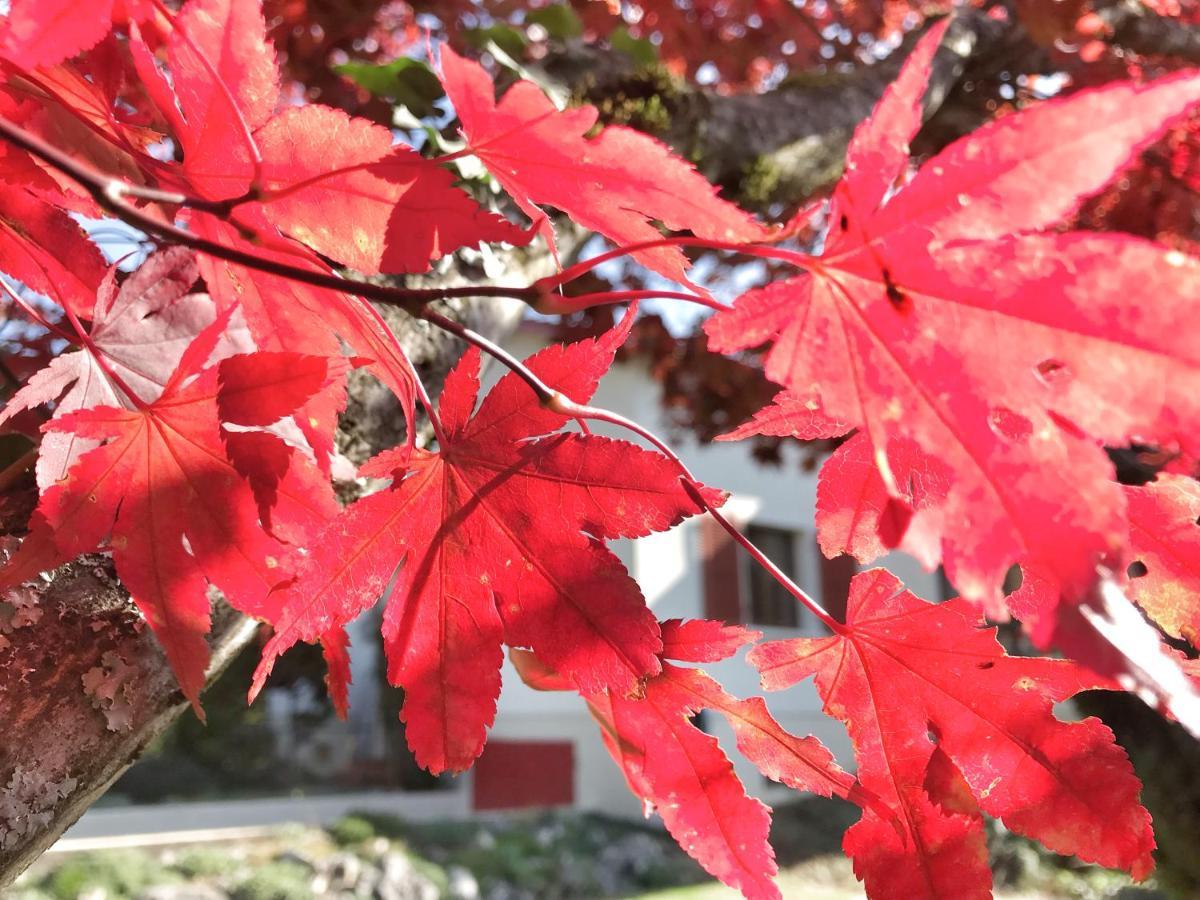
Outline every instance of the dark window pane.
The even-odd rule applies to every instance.
[[[749,582],[750,594],[750,620],[752,624],[794,628],[799,626],[800,609],[797,601],[762,567],[751,561]],[[795,582],[798,577],[796,554],[796,533],[790,530],[752,525],[747,528],[747,537]]]

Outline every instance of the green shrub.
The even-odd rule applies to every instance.
[[[391,840],[406,840],[414,828],[409,822],[401,817],[384,813],[365,811],[360,811],[351,814],[348,818],[357,820],[367,824],[371,828],[373,836],[385,837]]]
[[[409,857],[416,872],[431,882],[438,890],[440,896],[446,896],[449,891],[449,876],[445,869],[433,862],[418,855],[408,852]]]
[[[144,889],[157,884],[176,883],[181,880],[178,874],[165,867],[150,855],[137,851],[110,851],[76,855],[69,858],[48,875],[42,887],[59,900],[73,900],[86,891],[102,888],[109,900],[123,900],[134,897]]]
[[[227,874],[231,866],[231,856],[228,850],[215,847],[196,847],[184,851],[171,867],[188,878],[207,878]]]
[[[344,817],[333,823],[327,830],[334,842],[343,847],[366,842],[377,835],[377,831],[372,822],[360,815],[353,814]]]
[[[312,890],[309,874],[304,867],[294,863],[277,861],[265,864],[251,873],[243,880],[233,887],[230,893],[232,900],[312,900],[315,896]]]

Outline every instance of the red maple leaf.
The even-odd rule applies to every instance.
[[[83,318],[90,318],[97,291],[106,270],[104,259],[96,245],[90,242],[79,225],[62,210],[22,187],[7,185],[0,193],[0,269]]]
[[[731,657],[743,647],[761,637],[760,633],[714,620],[698,619],[689,620],[671,619],[660,622],[663,645],[661,656],[666,659],[695,662],[717,662]]]
[[[148,125],[157,121],[139,92],[128,91],[129,77],[117,39],[111,37],[77,61],[31,71],[0,61],[5,77],[0,87],[4,117],[54,145],[70,147],[71,155],[104,171],[143,185],[149,178],[143,167],[158,165],[146,150],[163,139],[161,131]],[[96,219],[106,214],[83,186],[53,175],[51,169],[11,145],[5,149],[4,181],[25,187],[39,198],[63,209]],[[73,265],[72,248],[54,240],[43,249],[62,254],[64,265]]]
[[[192,187],[213,200],[242,195],[251,185],[253,174],[250,152],[244,131],[257,129],[269,120],[279,103],[279,74],[259,4],[235,0],[193,0],[184,6],[169,34],[167,44],[175,101],[166,98],[160,102],[164,116],[177,124],[177,134],[183,150],[183,169]]]
[[[716,877],[750,897],[776,898],[780,895],[772,880],[778,869],[769,843],[770,809],[749,796],[716,739],[688,721],[706,705],[735,701],[703,672],[664,664],[662,673],[648,682],[641,697],[633,700],[602,693],[588,698],[588,707],[600,727],[604,743],[625,776],[631,791],[662,816],[666,827],[683,849]],[[764,707],[756,712],[767,715]]]
[[[1200,700],[1179,672],[1178,660],[1106,574],[1077,604],[1062,604],[1060,579],[1039,564],[1025,564],[1020,588],[1006,598],[1006,608],[1018,617],[1037,647],[1062,651],[1103,678],[1134,692],[1195,730],[1200,722]],[[821,549],[830,559],[847,552],[862,562],[871,562],[897,546],[932,570],[940,558],[941,537],[937,507],[954,475],[943,460],[924,452],[911,441],[893,441],[888,462],[902,489],[902,500],[890,491],[872,456],[871,444],[864,433],[857,433],[836,450],[823,465],[819,476],[815,517]],[[1175,498],[1179,506],[1170,513],[1157,507],[1167,496],[1153,497],[1148,489],[1125,488],[1129,509],[1130,553],[1146,548],[1161,578],[1146,583],[1141,599],[1151,616],[1161,615],[1168,628],[1191,628],[1196,606],[1184,587],[1188,582],[1187,548],[1195,520],[1186,515],[1191,479],[1181,479],[1183,495]],[[825,426],[807,408],[785,393],[741,430],[804,438]]]
[[[251,144],[261,153],[261,180],[227,220],[200,210],[186,210],[187,226],[201,237],[282,264],[329,275],[329,265],[295,237],[329,257],[365,271],[424,271],[432,259],[477,241],[527,242],[532,235],[479,206],[453,184],[450,173],[404,148],[393,148],[388,129],[315,105],[278,112],[278,71],[258,5],[240,0],[192,0],[163,40],[154,30],[130,28],[129,51],[144,88],[183,149],[183,165],[152,165],[161,184],[212,199],[239,199],[253,184],[255,172]],[[239,302],[258,349],[298,351],[318,355],[336,354],[338,336],[369,358],[372,370],[398,397],[412,426],[416,378],[407,359],[362,300],[204,256],[200,270],[220,308]],[[332,426],[342,400],[317,395],[297,419],[323,470],[328,473]],[[155,50],[164,50],[172,75],[168,81],[159,70]]]
[[[262,207],[267,218],[283,231],[323,254],[362,272],[424,272],[432,261],[463,247],[485,242],[527,244],[534,234],[481,207],[464,192],[454,187],[450,171],[404,147],[393,147],[389,129],[326,107],[311,105],[276,115],[256,136],[264,155],[266,188],[279,194]]]
[[[1118,444],[1140,439],[1167,445],[1191,444],[1200,418],[1200,349],[1189,323],[1200,295],[1200,264],[1150,243],[1115,234],[1023,234],[1053,224],[1106,181],[1137,149],[1200,97],[1200,76],[1185,73],[1142,86],[1118,84],[1052,101],[982,127],[925,163],[907,186],[887,194],[907,163],[907,142],[920,124],[919,99],[943,24],[924,37],[871,117],[857,129],[830,210],[831,231],[821,257],[803,262],[812,272],[752,291],[706,323],[713,348],[730,352],[772,340],[765,371],[798,398],[815,398],[825,418],[859,427],[889,495],[910,504],[917,497],[928,541],[960,592],[1000,612],[1003,576],[1014,562],[1028,559],[1054,575],[1061,590],[1076,600],[1093,585],[1097,561],[1120,556],[1126,537],[1121,495],[1099,442]],[[938,459],[950,478],[923,485],[910,484],[908,477],[929,467],[919,454]],[[1070,140],[1071,166],[1061,166],[1064,135]]]
[[[449,172],[405,147],[394,147],[389,129],[315,103],[277,112],[279,74],[259,5],[238,0],[192,0],[184,9],[169,37],[168,50],[174,77],[171,86],[154,79],[156,101],[165,119],[172,123],[183,148],[182,176],[190,189],[213,201],[243,197],[254,183],[255,167],[249,148],[252,140],[261,157],[261,179],[254,196],[263,202],[245,203],[234,218],[244,223],[261,217],[321,254],[366,273],[426,271],[434,258],[482,241],[527,243],[532,234],[483,209],[455,186]]]
[[[448,378],[435,423],[437,453],[412,445],[416,374],[376,312],[363,300],[181,250],[156,255],[121,289],[69,214],[101,215],[92,194],[58,181],[70,169],[8,146],[0,156],[0,267],[92,323],[81,345],[32,379],[0,416],[59,398],[38,462],[43,494],[25,543],[0,571],[0,589],[85,551],[108,551],[195,705],[205,677],[210,593],[218,587],[237,608],[278,626],[254,679],[257,693],[278,654],[299,639],[322,642],[334,707],[345,714],[350,672],[345,622],[382,596],[389,679],[407,691],[403,714],[418,761],[434,771],[465,769],[479,753],[496,710],[503,645],[532,685],[581,693],[634,793],[659,809],[672,835],[712,873],[751,896],[776,896],[769,810],[748,796],[729,759],[692,718],[707,708],[729,722],[741,752],[771,779],[866,806],[846,845],[874,896],[975,896],[989,892],[983,813],[1058,850],[1146,875],[1153,842],[1129,762],[1097,721],[1058,721],[1052,704],[1113,682],[1069,661],[1008,658],[963,602],[928,606],[878,571],[854,580],[848,622],[829,637],[771,643],[751,654],[773,689],[814,674],[827,711],[850,725],[864,784],[839,769],[821,743],[784,732],[760,698],[736,699],[704,673],[675,663],[725,660],[758,635],[713,621],[657,622],[606,541],[668,529],[697,511],[668,457],[566,425],[510,374],[479,404],[479,353],[472,350]],[[794,256],[810,273],[748,294],[709,324],[714,346],[733,351],[772,341],[766,368],[785,391],[729,438],[760,434],[832,439],[856,430],[822,469],[817,514],[822,550],[869,559],[898,545],[932,568],[941,560],[962,591],[1000,613],[999,583],[1013,561],[1023,563],[1027,582],[1009,602],[1036,634],[1063,633],[1059,646],[1090,665],[1093,636],[1122,622],[1094,618],[1112,578],[1096,578],[1097,560],[1116,565],[1127,545],[1147,568],[1129,590],[1170,634],[1196,639],[1196,483],[1176,478],[1122,491],[1100,446],[1140,440],[1198,455],[1200,348],[1191,326],[1200,296],[1200,263],[1152,244],[1114,235],[1046,233],[1200,94],[1200,75],[1080,93],[991,123],[936,156],[900,189],[940,26],[931,30],[854,140],[829,212],[832,228],[819,259]],[[659,236],[660,226],[722,241],[758,242],[767,233],[660,143],[622,127],[597,128],[594,108],[558,111],[535,85],[522,80],[498,101],[485,70],[444,48],[443,77],[473,151],[535,224],[528,232],[479,206],[438,162],[394,146],[389,130],[323,106],[288,107],[257,0],[188,0],[177,17],[155,0],[101,0],[78,10],[58,0],[17,0],[0,25],[1,114],[105,173],[159,191],[139,208],[222,245],[327,276],[333,262],[371,273],[420,271],[459,246],[553,235],[542,206],[553,207],[622,245]],[[409,423],[409,445],[382,454],[361,470],[393,484],[339,513],[329,485],[334,425],[344,402],[345,340],[400,399]],[[538,353],[528,367],[576,400],[587,400],[627,334],[633,315],[602,339]],[[676,247],[634,254],[658,273],[683,281],[687,260]],[[257,352],[232,356],[217,345],[237,309]],[[1157,633],[1126,600],[1145,649],[1129,659],[1170,662]],[[213,298],[187,293],[199,270]],[[1167,674],[1197,677],[1195,660]]]
[[[0,424],[23,409],[56,401],[53,414],[57,418],[76,410],[100,406],[135,407],[135,401],[123,392],[128,387],[139,400],[150,402],[157,399],[190,342],[217,318],[215,303],[207,295],[189,292],[199,276],[194,253],[182,248],[169,248],[148,258],[117,291],[114,268],[99,287],[85,348],[57,356],[7,401],[0,415]],[[44,491],[64,476],[82,454],[98,444],[70,433],[50,432],[42,439],[37,466],[38,487]],[[214,360],[254,348],[243,331],[227,333],[214,352]]]
[[[370,370],[398,397],[408,424],[413,425],[417,378],[408,359],[372,316],[363,300],[203,255],[199,256],[200,270],[211,294],[222,306],[238,304],[259,350],[299,352],[323,357],[340,352],[338,336],[369,358]],[[327,474],[334,420],[344,399],[340,394],[330,402],[330,395],[316,395],[297,420],[316,454],[318,464]],[[263,259],[326,274],[331,270],[310,251],[290,241],[283,247],[256,246],[253,251]],[[190,226],[201,236],[224,245],[249,247],[235,227],[213,216],[196,215]],[[261,233],[270,230],[261,211],[239,210],[239,218]]]
[[[792,437],[798,440],[808,441],[839,437],[854,428],[852,424],[831,418],[824,413],[819,398],[814,396],[802,397],[784,390],[776,395],[769,404],[756,412],[751,419],[732,431],[718,436],[715,440],[734,441],[758,435],[781,437]]]
[[[598,111],[587,105],[560,112],[539,88],[530,81],[517,81],[496,103],[492,80],[478,63],[461,58],[447,45],[441,47],[442,81],[460,119],[467,144],[522,209],[536,221],[544,218],[542,203],[564,211],[574,222],[605,235],[619,245],[643,242],[661,236],[651,222],[658,220],[671,230],[687,229],[702,237],[725,241],[760,241],[767,233],[749,215],[716,195],[716,189],[688,163],[672,154],[664,144],[629,128],[607,125],[591,138],[584,137],[597,123]],[[671,280],[684,282],[687,260],[677,247],[638,251],[632,257]],[[540,228],[553,248],[552,226],[546,220]]]
[[[107,35],[115,20],[123,21],[151,14],[151,4],[145,0],[97,0],[82,6],[75,0],[14,0],[0,25],[0,55],[28,69],[52,65],[93,47]]]
[[[275,618],[270,590],[289,577],[288,560],[294,550],[266,533],[260,525],[258,502],[250,487],[226,457],[218,411],[218,394],[230,399],[259,390],[254,366],[224,365],[202,370],[229,321],[227,311],[191,342],[159,396],[150,404],[138,400],[132,409],[104,406],[78,410],[48,423],[47,429],[105,443],[83,455],[65,478],[43,493],[27,539],[0,573],[0,586],[11,586],[61,562],[106,545],[111,548],[118,575],[162,644],[186,697],[198,708],[209,653],[204,637],[209,628],[208,583],[216,585],[236,608],[253,615]],[[293,354],[291,368],[299,377],[273,385],[277,394],[289,397],[293,408],[305,400],[312,388],[315,362]],[[345,373],[344,362],[319,360],[325,370],[318,386]]]
[[[631,690],[641,677],[657,673],[661,635],[636,585],[601,540],[665,530],[696,510],[679,485],[679,470],[666,458],[627,443],[597,436],[554,432],[566,419],[540,406],[529,388],[513,374],[501,379],[472,417],[478,391],[479,352],[471,350],[448,377],[438,410],[443,441],[437,454],[408,448],[384,453],[361,468],[362,474],[395,478],[394,487],[353,504],[314,545],[294,587],[285,590],[280,620],[255,678],[255,693],[277,655],[299,640],[313,640],[331,626],[344,623],[391,590],[383,625],[391,681],[405,688],[405,731],[419,763],[434,771],[467,769],[482,748],[500,686],[501,643],[534,647],[543,658],[585,690]],[[567,395],[585,402],[629,331],[631,314],[623,324],[598,340],[550,348],[529,359],[530,369]]]
[[[239,355],[222,361],[218,373],[217,411],[220,421],[231,428],[221,431],[229,461],[248,482],[258,501],[260,522],[267,532],[289,544],[302,545],[326,526],[339,509],[330,486],[328,466],[322,464],[321,452],[331,439],[332,422],[345,394],[342,376],[359,361],[300,354],[289,351],[270,351]],[[297,448],[306,442],[313,458]],[[291,438],[296,446],[284,442],[279,437]]]
[[[860,432],[840,446],[823,465],[819,473],[815,519],[820,547],[825,556],[832,559],[844,553],[850,554],[861,563],[872,562],[898,546],[932,569],[936,566],[940,550],[937,532],[926,526],[923,510],[926,497],[942,497],[951,475],[945,465],[911,447],[904,453],[894,444],[892,462],[903,460],[899,482],[908,488],[904,499],[896,499],[889,490],[872,456],[870,440]]]
[[[782,729],[760,698],[738,699],[701,670],[673,665],[665,660],[712,663],[729,657],[761,634],[711,620],[663,621],[662,670],[632,697],[609,692],[583,694],[611,756],[622,771],[632,792],[661,815],[671,835],[709,872],[748,897],[779,897],[772,879],[777,870],[768,838],[770,810],[750,797],[714,737],[695,725],[692,717],[706,708],[721,713],[734,731],[738,750],[767,777],[798,790],[880,805],[836,764],[828,750],[814,737],[799,738]],[[578,688],[529,651],[514,650],[509,653],[524,682],[537,690],[574,690]]]
[[[979,810],[1003,820],[1007,828],[1037,840],[1053,850],[1145,877],[1153,867],[1150,817],[1137,801],[1141,786],[1127,758],[1106,727],[1095,719],[1069,723],[1057,720],[1052,706],[1083,690],[1110,686],[1071,661],[1009,657],[964,600],[932,605],[907,592],[894,576],[881,569],[858,574],[852,582],[846,622],[833,636],[769,642],[753,649],[748,660],[760,670],[765,688],[778,691],[813,675],[827,713],[847,723],[854,744],[860,781],[894,810],[899,820],[886,822],[870,807],[846,835],[845,846],[873,898],[988,897],[990,878]]]
[[[1185,639],[1200,648],[1200,526],[1200,485],[1193,479],[1176,475],[1160,474],[1156,481],[1143,487],[1125,487],[1130,528],[1131,557],[1135,559],[1128,584],[1129,594],[1153,620],[1169,634]]]

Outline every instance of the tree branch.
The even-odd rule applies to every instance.
[[[351,294],[382,303],[396,305],[414,312],[431,300],[475,296],[524,299],[533,296],[528,288],[499,286],[494,284],[428,289],[405,288],[386,281],[370,281],[340,276],[332,273],[279,262],[239,248],[215,242],[158,219],[127,201],[126,195],[145,195],[144,189],[136,189],[124,180],[104,174],[77,160],[0,115],[0,139],[24,150],[75,181],[88,192],[99,206],[115,217],[165,242],[188,247],[226,261],[305,284]],[[157,196],[178,199],[183,195],[152,193]]]
[[[743,206],[761,211],[797,206],[834,184],[841,175],[845,150],[856,125],[867,117],[920,35],[913,32],[902,46],[879,62],[846,72],[793,73],[767,93],[723,94],[679,81],[663,71],[639,66],[623,54],[571,42],[542,62],[544,73],[578,99],[598,105],[604,119],[644,130],[668,142]],[[1049,72],[1053,60],[1026,33],[1015,14],[1000,20],[975,9],[959,10],[935,59],[925,101],[926,123],[921,138],[922,149],[935,150],[980,125],[987,113],[964,86],[991,79],[1000,73]],[[1138,0],[1105,0],[1095,6],[1110,30],[1106,43],[1135,53],[1200,63],[1200,28],[1154,13]]]
[[[879,62],[847,72],[796,73],[768,93],[723,94],[679,82],[662,72],[638,67],[623,54],[572,43],[543,62],[545,73],[579,99],[599,105],[606,119],[652,132],[697,165],[701,172],[746,206],[764,211],[777,204],[795,206],[836,182],[841,173],[845,150],[856,125],[866,118],[886,87],[895,77],[919,35],[912,34],[903,46]],[[968,9],[956,16],[934,62],[924,108],[928,119],[943,105],[981,50],[1011,38],[1014,26]],[[657,111],[653,117],[644,114],[648,106]]]
[[[109,559],[93,554],[60,568],[38,586],[13,589],[0,604],[0,669],[7,674],[0,688],[0,721],[4,722],[6,739],[0,743],[0,888],[8,884],[56,840],[187,706],[160,648],[116,578]],[[209,679],[215,678],[253,636],[257,624],[219,602],[214,611]],[[5,496],[5,510],[12,510],[17,494]],[[7,536],[5,550],[15,549],[16,539]],[[36,489],[28,483],[25,492],[36,496]]]
[[[1137,0],[1108,0],[1108,2],[1096,4],[1096,13],[1112,32],[1107,41],[1111,44],[1144,56],[1170,57],[1195,64],[1200,64],[1200,28],[1182,22],[1178,19],[1158,15]]]

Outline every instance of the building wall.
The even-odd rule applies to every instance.
[[[745,443],[721,443],[699,446],[693,439],[670,436],[659,402],[659,388],[640,363],[618,364],[602,382],[593,403],[630,417],[668,438],[688,467],[704,483],[732,493],[724,513],[740,525],[765,525],[798,532],[797,551],[800,586],[819,599],[821,595],[821,556],[813,534],[817,474],[801,470],[795,448],[785,448],[783,466],[773,467],[756,462]],[[641,805],[629,794],[621,774],[604,749],[595,726],[578,696],[534,691],[523,684],[510,664],[506,662],[493,737],[503,740],[560,740],[574,743],[576,806],[621,815],[639,815]],[[666,533],[618,543],[613,548],[632,573],[658,618],[696,618],[705,616],[704,521],[693,519]],[[780,693],[766,695],[768,706],[784,727],[799,735],[814,734],[848,767],[853,761],[844,727],[821,714],[819,699],[810,683]],[[721,741],[750,792],[769,802],[787,797],[790,790],[768,782],[734,752],[732,732],[718,716],[707,715],[704,725]],[[739,657],[706,667],[732,694],[746,696],[760,693],[756,672]],[[912,559],[895,554],[883,561],[920,596],[938,597],[939,585],[936,576],[922,571]],[[509,343],[509,349],[523,358],[546,344],[541,328],[524,329]],[[760,628],[767,639],[824,633],[818,622],[802,618],[800,629]],[[628,432],[596,422],[594,432],[629,440]],[[737,576],[746,582],[749,559],[740,553]],[[488,386],[502,374],[493,367],[484,377]]]

